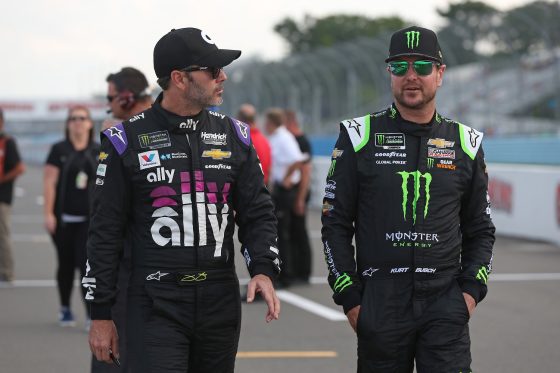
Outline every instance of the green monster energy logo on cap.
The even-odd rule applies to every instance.
[[[376,134],[377,138],[377,142],[379,145],[383,145],[385,141],[385,135],[383,134]]]
[[[484,284],[486,284],[488,280],[488,272],[486,266],[482,266],[478,272],[476,276],[477,279]]]
[[[406,221],[407,208],[408,200],[408,180],[411,175],[414,179],[414,198],[412,203],[413,211],[413,222],[415,225],[416,217],[416,212],[417,202],[420,196],[420,182],[423,177],[425,180],[425,191],[426,199],[423,217],[427,217],[430,198],[430,186],[432,179],[431,173],[426,173],[422,174],[419,170],[411,172],[402,171],[397,173],[402,177],[402,191],[403,195],[402,204],[404,220]]]
[[[419,31],[408,31],[407,33],[406,31],[407,41],[407,46],[409,49],[413,49],[419,45],[420,33]]]
[[[335,283],[333,288],[334,290],[335,291],[339,293],[347,287],[353,284],[352,280],[348,274],[345,273],[338,277]]]

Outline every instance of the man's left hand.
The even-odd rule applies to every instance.
[[[469,318],[473,316],[472,315],[476,306],[476,302],[475,300],[470,294],[463,292],[464,299],[468,309],[469,314]]]
[[[261,294],[268,306],[268,311],[266,317],[266,323],[279,318],[280,310],[280,301],[275,292],[271,279],[267,275],[259,274],[253,277],[248,284],[247,295],[247,303],[253,303],[256,293],[261,293]]]

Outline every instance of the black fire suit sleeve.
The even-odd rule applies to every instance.
[[[264,274],[274,280],[280,271],[278,255],[278,250],[276,246],[277,234],[277,220],[274,213],[274,208],[270,194],[264,184],[264,178],[255,149],[251,144],[248,150],[248,156],[243,165],[236,184],[233,203],[236,214],[236,222],[239,226],[238,237],[241,244],[241,251],[245,258],[249,272],[252,277],[258,274]]]
[[[458,281],[463,291],[471,295],[478,304],[487,294],[487,280],[492,268],[493,249],[495,228],[492,222],[490,214],[490,204],[488,194],[488,177],[482,148],[480,148],[474,160],[472,178],[469,190],[465,193],[462,200],[461,215],[462,246],[461,261],[461,271]]]
[[[323,200],[322,219],[322,238],[326,263],[329,271],[328,282],[334,293],[333,298],[336,304],[342,305],[345,313],[361,303],[361,284],[356,270],[355,249],[351,243],[355,232],[354,225],[359,194],[358,186],[357,157],[347,132],[341,124],[341,131],[333,152],[333,157],[327,178],[327,186]]]
[[[105,176],[97,175],[96,186],[94,190],[91,217],[87,245],[88,262],[86,275],[82,281],[84,287],[89,288],[85,299],[90,302],[92,319],[111,319],[111,306],[116,296],[116,286],[119,260],[122,253],[126,222],[129,215],[130,201],[130,184],[124,168],[122,159],[116,151],[110,141],[105,136],[102,141],[101,152],[107,154],[106,160],[100,162],[106,165]]]

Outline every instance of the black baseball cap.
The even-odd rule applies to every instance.
[[[391,37],[389,51],[389,55],[385,62],[388,62],[404,56],[417,56],[430,59],[439,63],[443,63],[443,57],[437,37],[434,31],[424,28],[416,26],[412,26],[396,31]]]
[[[229,64],[241,55],[241,51],[237,50],[219,49],[211,38],[202,30],[195,28],[183,28],[179,29],[173,29],[165,35],[156,43],[153,56],[154,60],[154,68],[157,78],[169,77],[173,70],[179,70],[194,65],[204,67],[223,67]]]

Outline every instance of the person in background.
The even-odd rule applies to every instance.
[[[13,190],[15,179],[25,172],[25,165],[21,160],[16,142],[13,138],[5,134],[4,129],[4,117],[2,109],[0,107],[0,282],[11,283],[14,279],[14,265],[10,232],[11,210],[11,206],[13,198]]]
[[[295,256],[294,252],[296,248],[295,237],[292,231],[292,213],[298,190],[297,186],[301,180],[301,168],[306,159],[293,135],[286,128],[284,111],[280,109],[269,109],[266,114],[265,128],[269,141],[272,153],[270,184],[275,207],[276,216],[278,220],[278,246],[280,251],[281,265],[282,270],[278,279],[279,286],[288,287],[297,282]]]
[[[297,142],[299,147],[305,158],[300,168],[301,176],[300,182],[295,186],[296,190],[295,199],[291,214],[292,252],[294,256],[294,275],[297,282],[308,283],[311,273],[311,266],[312,260],[311,247],[308,235],[306,220],[307,211],[307,207],[309,200],[309,188],[311,180],[312,165],[311,160],[311,145],[300,126],[295,112],[291,110],[286,110],[285,113],[287,130],[293,135]]]
[[[132,67],[124,67],[119,71],[108,75],[106,79],[107,85],[107,98],[109,110],[113,115],[113,119],[104,121],[102,128],[104,130],[120,122],[125,121],[150,108],[152,104],[151,97],[148,92],[148,81],[142,72]],[[112,312],[119,337],[119,352],[120,366],[104,363],[98,360],[92,355],[91,364],[91,373],[127,372],[128,366],[126,346],[126,300],[131,268],[131,246],[125,244],[122,257],[120,259],[117,286],[119,290],[112,308]],[[103,159],[106,153],[102,155]]]
[[[150,95],[148,82],[144,74],[140,71],[132,67],[124,67],[119,71],[108,75],[106,79],[107,84],[107,99],[109,107],[108,113],[112,113],[113,118],[104,121],[102,125],[102,131],[118,123],[128,119],[141,112],[151,107],[152,99]]]
[[[99,146],[94,140],[93,131],[93,125],[88,108],[81,106],[76,106],[69,110],[65,128],[65,138],[51,147],[44,168],[44,219],[46,229],[51,236],[56,248],[58,263],[56,277],[60,300],[59,322],[61,326],[76,326],[75,318],[70,308],[70,299],[74,281],[75,269],[79,268],[81,275],[85,274],[87,233],[89,225],[90,195],[95,180]],[[98,175],[104,170],[97,170]],[[85,296],[85,288],[81,291]]]
[[[251,138],[260,161],[264,176],[265,184],[268,184],[271,162],[271,151],[269,143],[266,137],[262,134],[257,125],[256,120],[257,113],[255,107],[249,104],[244,104],[240,106],[237,118],[241,121],[248,124],[250,127]]]

